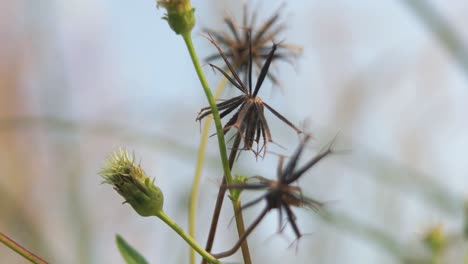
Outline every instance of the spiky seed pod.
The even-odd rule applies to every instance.
[[[222,73],[231,83],[235,87],[243,94],[221,102],[217,106],[220,113],[220,117],[223,118],[228,115],[237,110],[223,127],[225,135],[230,129],[235,128],[243,139],[245,149],[254,151],[255,155],[259,155],[262,151],[265,153],[267,143],[273,142],[272,136],[264,112],[265,108],[293,129],[298,133],[303,133],[287,119],[261,99],[258,94],[267,74],[272,61],[278,48],[277,43],[273,45],[263,66],[262,67],[254,88],[252,84],[252,68],[253,58],[250,52],[248,76],[248,84],[241,80],[235,69],[223,52],[214,39],[210,37],[209,39],[218,50],[232,76],[216,65],[210,64],[212,67]],[[196,119],[198,121],[213,113],[210,107],[203,107]],[[253,150],[254,141],[257,146],[257,151]],[[263,139],[263,144],[259,144],[261,139]]]
[[[326,150],[322,151],[304,165],[297,169],[298,161],[307,142],[311,136],[306,136],[287,164],[283,166],[283,159],[281,156],[277,169],[277,180],[272,180],[259,176],[250,177],[256,182],[236,183],[228,184],[224,187],[228,189],[233,189],[241,191],[246,190],[265,190],[265,193],[259,197],[243,205],[241,211],[265,200],[266,205],[259,215],[247,229],[231,249],[221,253],[212,255],[218,258],[221,258],[229,256],[235,253],[243,242],[259,224],[270,210],[278,209],[279,215],[279,229],[281,232],[283,225],[283,213],[286,213],[287,219],[293,230],[298,240],[302,235],[296,223],[296,217],[291,207],[307,207],[317,212],[321,210],[323,206],[322,202],[304,196],[299,186],[291,186],[291,184],[297,181],[303,174],[320,161],[332,153],[332,146],[334,141],[331,142]]]
[[[203,30],[208,34],[212,36],[221,47],[225,55],[231,62],[238,73],[244,76],[243,80],[247,83],[247,73],[249,70],[249,61],[252,56],[255,67],[260,70],[264,62],[269,56],[271,42],[279,39],[279,35],[284,31],[285,25],[280,22],[280,13],[277,11],[262,23],[257,25],[257,12],[249,13],[247,4],[244,4],[243,11],[243,18],[242,25],[237,26],[234,20],[228,16],[223,19],[227,27],[228,31],[217,31],[209,29]],[[278,50],[273,57],[273,61],[280,60],[286,61],[292,63],[297,56],[301,54],[302,50],[299,46],[285,43],[278,44]],[[207,57],[205,61],[210,62],[223,58],[218,52]],[[267,76],[275,85],[280,83],[273,72],[268,72]],[[250,43],[249,36],[249,32],[252,32],[251,43],[251,55],[249,55],[249,47]]]
[[[287,164],[283,167],[283,157],[280,158],[277,169],[277,180],[272,180],[259,176],[254,176],[250,178],[253,182],[227,184],[225,188],[240,190],[265,190],[266,192],[259,197],[243,205],[242,210],[252,206],[264,200],[266,201],[266,206],[254,222],[246,231],[246,235],[239,240],[238,244],[242,243],[241,239],[245,239],[248,235],[260,222],[267,213],[273,209],[278,209],[279,215],[279,228],[281,231],[283,224],[283,213],[286,213],[287,219],[298,239],[302,236],[296,222],[296,217],[291,207],[307,207],[317,212],[321,210],[323,206],[322,202],[304,196],[300,187],[290,185],[299,179],[303,174],[320,161],[332,153],[332,142],[326,150],[321,152],[301,167],[297,169],[297,165],[304,148],[310,136],[306,136],[304,140],[297,149]],[[224,256],[225,253],[216,254],[217,257]],[[226,252],[232,253],[232,249]]]

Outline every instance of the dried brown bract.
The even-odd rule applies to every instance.
[[[228,30],[222,32],[206,29],[205,32],[212,36],[221,47],[225,55],[232,63],[238,73],[245,73],[244,78],[244,82],[246,82],[250,56],[252,56],[255,65],[259,71],[263,63],[269,56],[270,48],[268,44],[278,38],[278,36],[285,28],[284,24],[279,21],[280,16],[278,11],[270,17],[261,25],[256,26],[257,13],[253,12],[250,16],[247,8],[247,4],[244,4],[243,17],[242,25],[238,27],[231,17],[225,17],[224,21],[227,26]],[[278,50],[274,55],[273,60],[284,60],[292,63],[293,59],[303,51],[299,46],[282,43],[277,46]],[[210,62],[221,58],[220,54],[216,53],[206,58],[206,61]],[[267,76],[273,83],[278,84],[278,80],[272,72],[268,72]],[[249,55],[249,32],[252,32],[251,43],[252,41],[251,55]]]
[[[274,44],[270,51],[266,60],[260,72],[254,88],[252,84],[252,66],[253,56],[249,56],[248,85],[243,82],[236,71],[214,39],[210,37],[209,39],[215,46],[218,50],[220,55],[223,59],[232,76],[217,66],[212,64],[210,66],[222,73],[237,89],[243,93],[243,94],[221,102],[216,106],[220,112],[220,117],[223,118],[237,109],[235,113],[224,126],[224,131],[225,135],[231,128],[236,128],[239,134],[243,138],[244,144],[244,149],[252,150],[257,155],[266,151],[265,147],[268,142],[273,142],[270,130],[264,114],[264,108],[266,108],[282,121],[292,128],[298,133],[302,132],[288,120],[265,102],[258,97],[258,93],[267,74],[271,63],[274,57],[278,46]],[[213,113],[210,107],[203,107],[196,119],[198,121]],[[256,151],[252,149],[254,141],[257,146]],[[260,146],[260,139],[263,139],[263,144]]]
[[[288,221],[298,239],[302,236],[296,222],[296,217],[291,207],[306,207],[319,212],[323,206],[322,202],[303,196],[300,186],[292,186],[291,184],[297,181],[304,173],[321,160],[332,153],[332,149],[333,141],[325,151],[322,151],[300,168],[296,168],[302,152],[310,136],[306,136],[304,140],[295,152],[288,163],[283,168],[283,157],[280,158],[277,170],[277,180],[272,180],[259,176],[251,177],[255,182],[229,184],[224,187],[229,189],[244,190],[267,190],[264,194],[257,198],[243,205],[242,210],[250,207],[264,200],[266,201],[266,205],[260,214],[248,228],[244,234],[230,250],[217,254],[213,255],[218,258],[225,257],[233,254],[247,237],[256,227],[270,210],[274,209],[278,209],[279,215],[279,229],[282,230],[283,224],[283,214],[285,213]]]
[[[307,141],[311,137],[307,136],[303,142],[298,148],[286,166],[283,168],[283,157],[280,158],[277,170],[277,180],[272,180],[259,176],[251,177],[258,182],[228,186],[232,188],[248,190],[260,190],[264,189],[268,191],[258,198],[244,205],[243,209],[251,206],[265,199],[267,203],[266,210],[277,209],[279,210],[280,220],[280,226],[282,226],[282,216],[283,212],[286,212],[287,217],[297,237],[302,237],[296,224],[296,218],[290,207],[307,207],[312,209],[315,211],[319,211],[322,206],[321,202],[303,196],[300,186],[291,186],[291,184],[298,180],[303,174],[318,162],[333,152],[330,147],[320,153],[300,168],[296,169],[297,164],[301,154]]]

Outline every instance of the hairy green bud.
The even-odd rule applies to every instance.
[[[194,13],[195,9],[191,5],[190,0],[158,0],[157,5],[158,9],[161,6],[166,9],[167,13],[163,18],[168,21],[169,26],[173,29],[176,34],[185,34],[190,33],[195,24],[195,18]]]
[[[154,179],[152,180],[146,175],[140,165],[135,165],[134,156],[130,156],[126,150],[120,149],[120,150],[112,154],[104,167],[99,173],[104,178],[103,183],[107,183],[113,186],[116,191],[125,199],[125,203],[129,203],[137,213],[143,216],[157,216],[162,212],[163,202],[163,195],[160,189],[154,185]]]

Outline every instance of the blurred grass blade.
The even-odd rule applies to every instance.
[[[22,117],[7,119],[0,119],[0,131],[5,130],[21,130],[29,132],[33,129],[45,129],[49,131],[59,132],[65,135],[79,133],[86,136],[92,135],[108,138],[112,136],[130,143],[139,144],[149,148],[162,149],[170,154],[187,159],[193,160],[193,156],[197,154],[197,150],[193,147],[185,144],[169,136],[153,131],[145,131],[119,124],[104,122],[90,122],[82,120],[75,120],[66,118],[50,116],[32,116],[28,117]],[[206,158],[207,165],[213,167],[218,165],[218,157],[209,154]]]
[[[379,247],[398,259],[402,259],[405,255],[405,247],[401,241],[396,240],[392,235],[388,234],[384,231],[377,228],[373,227],[366,223],[363,223],[358,221],[352,217],[343,213],[329,212],[326,215],[322,214],[322,220],[326,223],[337,228],[357,237],[363,238],[364,240],[369,242],[373,245]]]
[[[420,197],[423,202],[448,214],[455,216],[463,212],[463,203],[464,199],[462,194],[449,189],[444,182],[437,180],[437,176],[428,175],[415,169],[378,154],[370,150],[365,150],[359,154],[356,150],[353,159],[350,160],[349,166],[365,173],[364,175],[373,176],[372,179],[385,184],[406,195]]]
[[[455,30],[426,0],[404,0],[403,3],[405,3],[414,14],[421,20],[440,42],[449,52],[462,68],[467,78],[468,76],[468,50],[460,37]]]
[[[128,264],[148,264],[148,263],[144,257],[136,250],[127,243],[120,235],[116,235],[116,242],[119,250],[122,256],[126,262]]]

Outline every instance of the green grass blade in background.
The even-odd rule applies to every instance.
[[[450,23],[439,14],[438,10],[432,7],[428,1],[420,0],[405,0],[404,2],[408,7],[434,35],[438,39],[442,46],[446,48],[455,61],[459,64],[467,77],[468,77],[468,48],[465,44],[462,39]]]

